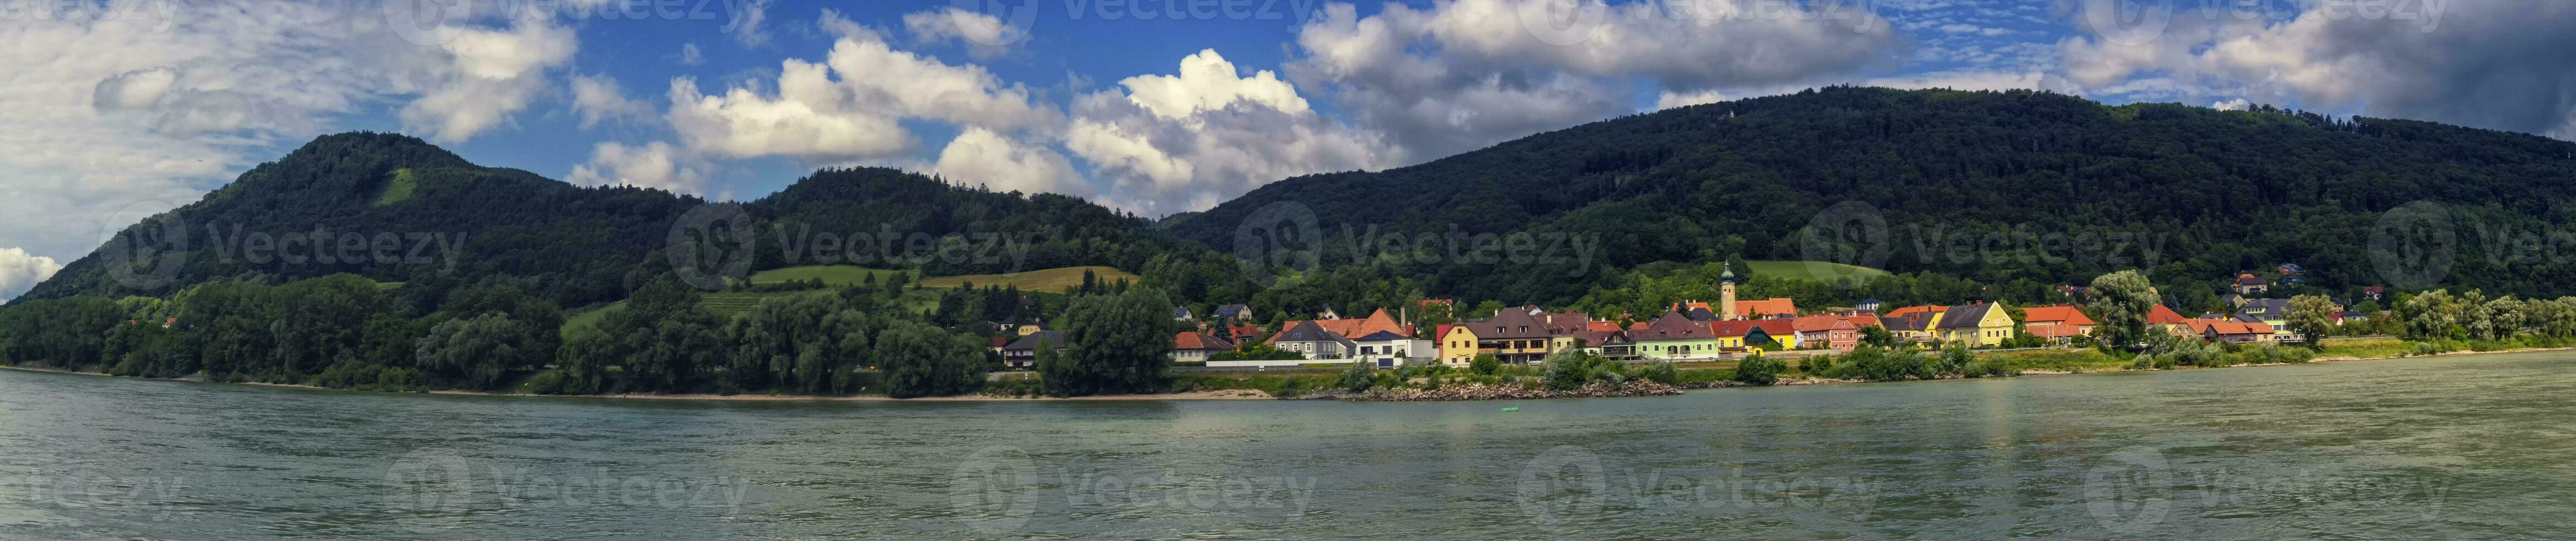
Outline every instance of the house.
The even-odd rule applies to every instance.
[[[1285,330],[1271,338],[1269,344],[1283,351],[1293,351],[1304,355],[1311,360],[1333,360],[1344,359],[1355,352],[1356,344],[1344,336],[1325,330],[1314,321],[1306,321]]]
[[[2303,274],[2306,270],[2301,266],[2294,263],[2285,263],[2278,266],[2276,269],[2279,274],[2290,275]]]
[[[1777,351],[1798,349],[1802,344],[1795,333],[1792,320],[1787,318],[1773,318],[1775,319],[1752,320],[1753,330],[1749,331],[1745,339],[1745,343],[1748,349],[1760,351]]]
[[[2170,307],[2160,304],[2152,306],[2146,318],[2146,324],[2150,330],[2159,330],[2181,336],[2195,335],[2197,331],[2190,327],[2191,319],[2184,317]]]
[[[2242,322],[2223,319],[2194,319],[2190,324],[2194,334],[2212,342],[2227,342],[2243,344],[2257,344],[2274,342],[2277,338],[2275,329],[2270,325],[2258,322]]]
[[[1044,332],[1047,330],[1042,320],[1032,318],[1024,320],[1013,327],[1014,332],[1018,335],[1024,337],[1035,335]]]
[[[1973,347],[1989,347],[1999,345],[2013,335],[2014,323],[1998,303],[1979,303],[1947,307],[1934,325],[1934,333],[1937,339],[1944,342],[1968,344]]]
[[[1195,321],[1196,319],[1191,310],[1186,306],[1175,306],[1172,310],[1173,319],[1177,321]]]
[[[1174,339],[1175,350],[1170,354],[1173,362],[1206,362],[1211,355],[1236,350],[1235,344],[1223,338],[1211,334],[1195,332],[1183,332],[1176,335]]]
[[[1380,368],[1391,368],[1428,361],[1437,357],[1438,349],[1428,340],[1420,340],[1404,334],[1382,330],[1352,340],[1358,349],[1353,358]]]
[[[1571,312],[1551,313],[1542,311],[1532,315],[1541,325],[1550,337],[1550,351],[1562,351],[1580,347],[1588,351],[1600,343],[1583,341],[1581,334],[1591,330],[1589,316],[1580,312]]]
[[[1227,304],[1217,307],[1210,315],[1220,322],[1238,322],[1255,320],[1253,313],[1245,304]]]
[[[1366,318],[1358,319],[1338,319],[1292,320],[1283,325],[1282,328],[1292,328],[1305,323],[1314,323],[1324,330],[1344,337],[1363,336],[1383,331],[1409,336],[1414,335],[1415,326],[1397,323],[1384,309],[1379,309]]]
[[[1479,340],[1472,330],[1472,326],[1467,324],[1444,324],[1438,326],[1435,334],[1440,352],[1439,360],[1442,364],[1453,367],[1465,367],[1480,353],[1478,347]]]
[[[1938,340],[1935,326],[1948,306],[1914,306],[1901,308],[1878,317],[1881,326],[1889,331],[1902,341],[1913,342],[1929,342]]]
[[[988,337],[988,351],[996,355],[1000,355],[1004,352],[1004,348],[1012,341],[1012,338],[1000,336]]]
[[[2098,323],[2072,305],[2030,306],[2024,309],[2023,326],[2032,334],[2051,339],[2059,339],[2090,335]],[[2037,329],[2048,328],[2044,334]]]
[[[2363,297],[2369,301],[2380,301],[2384,300],[2385,291],[2383,287],[2379,286],[2366,286],[2362,288],[2363,290]]]
[[[1472,321],[1462,324],[1472,327],[1479,353],[1494,355],[1506,363],[1521,364],[1532,364],[1539,361],[1552,350],[1555,344],[1546,323],[1522,309],[1503,309],[1491,318],[1480,321]]]
[[[1635,344],[1628,337],[1626,331],[1614,330],[1602,331],[1587,328],[1570,334],[1572,339],[1583,352],[1614,360],[1633,361],[1640,359],[1635,350]]]
[[[2052,343],[2064,343],[2077,337],[2090,335],[2091,327],[2080,327],[2075,325],[2057,324],[2031,324],[2025,323],[2024,332],[2048,341]]]
[[[1858,346],[1858,327],[1850,317],[1829,315],[1813,315],[1799,317],[1792,319],[1792,330],[1797,334],[1799,343],[1812,347],[1821,347],[1848,352]]]
[[[1038,331],[1022,337],[1003,347],[1002,353],[1005,367],[1023,369],[1033,368],[1041,347],[1061,352],[1064,347],[1064,338],[1062,333],[1054,331]]]
[[[2085,286],[2067,285],[2061,285],[2054,288],[2061,294],[2071,298],[2078,298],[2083,297],[2089,294],[2089,287]]]
[[[1250,325],[1237,324],[1225,327],[1227,341],[1239,344],[1261,341],[1262,333],[1258,327]]]
[[[1735,313],[1729,315],[1734,319],[1766,319],[1785,316],[1794,316],[1799,313],[1792,298],[1775,298],[1759,300],[1739,300],[1735,302]]]
[[[2241,271],[2234,280],[2232,288],[2238,295],[2255,295],[2268,293],[2270,285],[2268,281],[2255,275],[2250,271]]]
[[[1339,320],[1344,318],[1330,307],[1327,307],[1316,315],[1316,319],[1321,320]]]
[[[1721,352],[1717,340],[1708,324],[1691,320],[1679,311],[1668,311],[1643,330],[1628,332],[1634,351],[1640,360],[1659,361],[1691,360],[1717,358]]]
[[[2303,343],[2306,337],[2291,330],[2287,320],[2290,312],[2289,301],[2285,299],[2259,299],[2250,301],[2233,317],[2240,322],[2260,322],[2273,328],[2278,335],[2274,341],[2285,343]],[[2343,313],[2342,305],[2336,305],[2330,312],[2339,315]]]
[[[1722,353],[1733,353],[1747,350],[1747,338],[1760,332],[1755,324],[1756,320],[1728,320],[1709,323],[1712,335],[1717,341],[1719,349]]]
[[[2231,306],[2242,306],[2249,298],[2235,293],[2226,293],[2219,296],[2220,301]]]
[[[1857,311],[1875,314],[1881,309],[1883,303],[1880,299],[1868,298],[1857,302],[1853,308]]]

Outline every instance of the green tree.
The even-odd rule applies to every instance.
[[[2338,312],[2333,302],[2323,295],[2299,295],[2290,299],[2287,323],[2291,330],[2301,335],[2310,348],[2323,349],[2322,339],[2334,326],[2333,320]]]
[[[490,390],[497,386],[508,373],[533,367],[551,359],[554,351],[541,349],[530,336],[527,325],[498,312],[488,312],[471,319],[450,320],[433,327],[428,336],[419,339],[415,355],[419,368],[459,388],[471,390]]]
[[[1899,346],[1899,339],[1891,332],[1879,325],[1866,325],[1859,329],[1861,344],[1886,348],[1893,348]]]
[[[1735,381],[1758,386],[1769,386],[1777,382],[1785,367],[1782,362],[1768,358],[1759,352],[1754,352],[1739,362],[1735,374]]]
[[[1120,294],[1087,295],[1076,298],[1062,315],[1066,354],[1059,363],[1040,363],[1038,369],[1048,393],[1054,396],[1160,392],[1170,389],[1168,370],[1173,344],[1168,330],[1172,304],[1159,289],[1138,286]]]
[[[983,352],[972,337],[952,335],[936,327],[916,322],[895,323],[877,335],[872,356],[883,374],[886,393],[891,398],[909,398],[965,394],[979,389],[984,381],[982,368]]]
[[[1374,386],[1374,370],[1365,362],[1354,362],[1343,373],[1340,383],[1345,390],[1355,393],[1364,392]]]
[[[2136,270],[2124,270],[2099,276],[2092,281],[2089,291],[2102,312],[2100,324],[2096,330],[2106,348],[2125,349],[2146,339],[2147,329],[2146,317],[2157,301],[2152,286],[2143,274]]]
[[[1469,371],[1481,375],[1493,375],[1499,371],[1502,363],[1498,357],[1488,354],[1478,354],[1471,359],[1469,365]]]

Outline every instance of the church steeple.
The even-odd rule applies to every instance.
[[[1732,320],[1739,319],[1736,304],[1736,291],[1735,276],[1731,269],[1731,261],[1724,265],[1721,276],[1720,295],[1720,309],[1719,318],[1723,320]]]

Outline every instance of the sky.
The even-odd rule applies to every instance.
[[[415,134],[485,166],[511,167],[582,185],[639,185],[729,200],[759,199],[824,166],[893,166],[1003,191],[1066,193],[1150,217],[1204,209],[1274,180],[1310,173],[1402,167],[1558,128],[1659,109],[1842,84],[1926,88],[2051,90],[2111,103],[2172,102],[2225,109],[2263,103],[2333,114],[2422,119],[2570,139],[2576,133],[2576,2],[2436,0],[1456,0],[1390,2],[1303,0],[204,0],[0,0],[0,300],[16,296],[125,227],[188,202],[319,135],[360,130]]]

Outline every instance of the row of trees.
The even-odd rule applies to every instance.
[[[2435,290],[2409,296],[2402,296],[2397,303],[2397,314],[2405,324],[2405,335],[2418,339],[2500,340],[2525,331],[2535,331],[2544,336],[2558,338],[2576,337],[2576,297],[2563,297],[2555,299],[2518,299],[2510,295],[2490,298],[2477,289],[2455,295],[2446,290]]]

